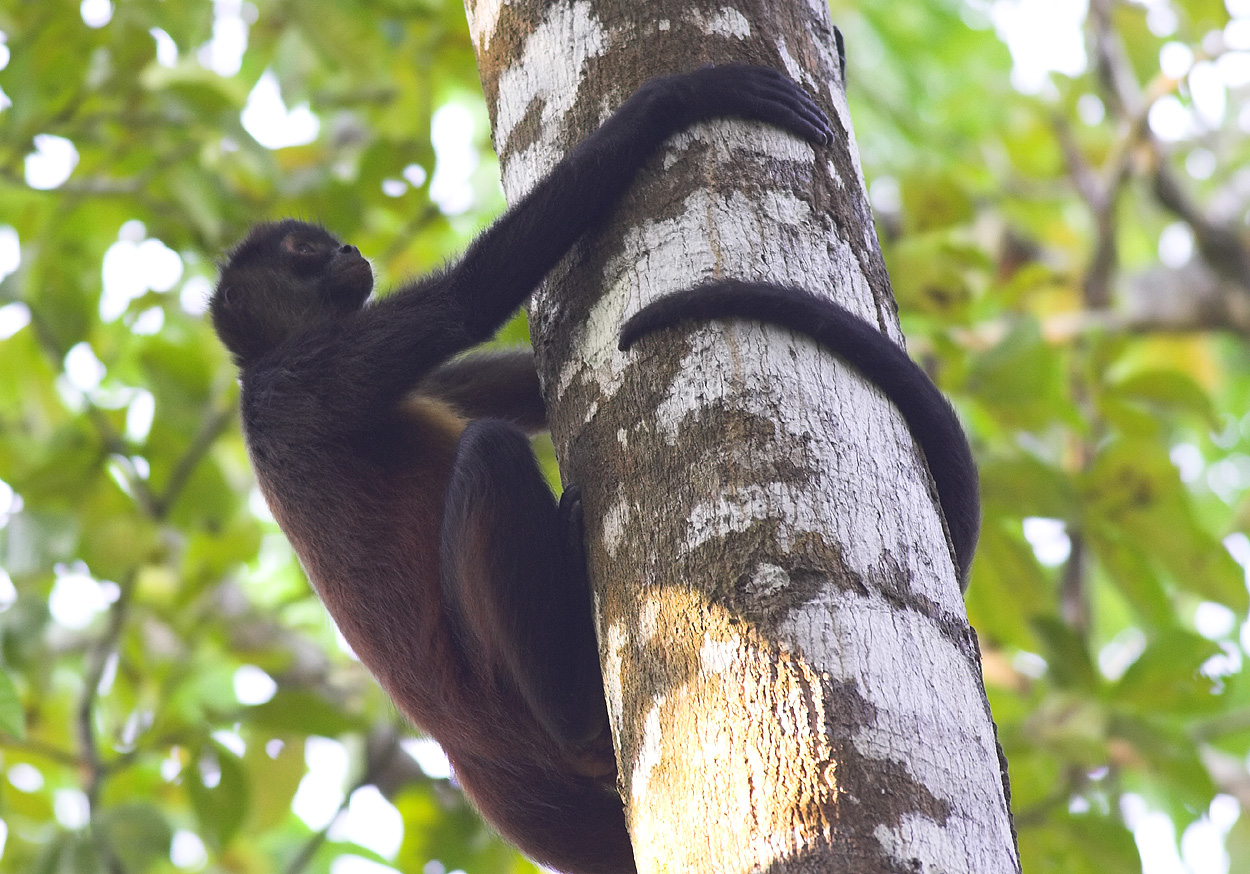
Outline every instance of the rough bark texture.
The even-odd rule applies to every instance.
[[[515,199],[646,78],[711,62],[749,61],[783,68],[821,100],[834,124],[838,142],[819,151],[763,125],[726,121],[699,126],[671,140],[613,221],[569,256],[532,303],[531,320],[564,478],[582,484],[605,682],[640,871],[1002,872],[1018,870],[1008,804],[977,652],[923,460],[894,408],[850,369],[802,338],[748,324],[716,324],[647,338],[626,356],[616,351],[617,327],[644,303],[712,276],[773,279],[828,294],[900,340],[889,284],[868,207],[840,78],[834,32],[823,0],[695,2],[468,0],[467,7],[509,199]]]

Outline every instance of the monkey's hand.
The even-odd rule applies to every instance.
[[[737,64],[709,65],[688,73],[651,80],[639,88],[639,95],[647,99],[658,99],[666,104],[659,110],[671,122],[673,132],[695,122],[718,117],[735,117],[773,124],[817,145],[833,144],[833,132],[828,118],[808,93],[783,73],[772,68]]]

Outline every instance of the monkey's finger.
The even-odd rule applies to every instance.
[[[701,102],[705,110],[705,117],[727,115],[756,120],[779,126],[815,144],[830,144],[833,140],[833,133],[827,117],[811,96],[783,72],[767,67],[736,64],[704,67],[685,76],[694,89],[693,98]]]
[[[811,142],[828,145],[833,143],[833,133],[831,125],[825,113],[803,89],[788,80],[780,80],[774,83],[764,83],[755,96],[758,101],[757,108],[761,119],[785,128]]]
[[[814,139],[825,144],[833,144],[833,131],[828,117],[811,96],[804,89],[786,80],[766,90],[767,96],[794,115],[796,122],[785,125],[792,128],[798,126],[808,139]]]

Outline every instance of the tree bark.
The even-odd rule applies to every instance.
[[[979,655],[922,457],[894,407],[835,356],[788,332],[743,323],[713,324],[651,336],[626,355],[615,350],[619,325],[646,303],[714,276],[795,284],[834,298],[901,342],[888,279],[876,240],[843,93],[835,35],[824,0],[723,0],[714,4],[615,0],[465,0],[508,198],[514,201],[645,79],[714,62],[745,61],[783,68],[821,101],[833,122],[837,142],[818,150],[765,125],[719,120],[671,138],[610,224],[579,245],[532,300],[531,324],[563,477],[583,487],[602,664],[631,831],[641,872],[922,871],[1001,872],[1018,870],[1006,780],[981,679]]]

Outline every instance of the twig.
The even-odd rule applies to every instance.
[[[36,740],[5,737],[0,744],[0,748],[15,750],[20,750],[70,768],[81,768],[84,764],[81,758],[72,752]]]
[[[197,465],[207,453],[213,444],[233,419],[235,412],[233,404],[217,410],[204,420],[195,438],[174,469],[164,490],[159,497],[153,500],[151,507],[152,518],[159,521],[164,518],[178,498]]]
[[[1163,154],[1159,145],[1155,143],[1157,155],[1154,190],[1160,203],[1190,225],[1199,251],[1211,268],[1250,293],[1250,247],[1246,246],[1233,226],[1215,222],[1199,206],[1185,189]]]
[[[392,759],[402,751],[398,743],[398,736],[392,732],[388,743],[379,745],[380,750],[371,743],[366,745],[368,750],[365,771],[345,794],[342,801],[327,825],[320,830],[308,840],[284,870],[284,874],[301,874],[306,868],[319,848],[326,842],[330,830],[347,809],[353,793],[358,789],[374,784],[380,774],[385,771]]]
[[[104,413],[84,394],[84,412],[100,439],[107,454],[125,457],[130,456],[130,449]],[[25,300],[30,316],[30,322],[46,355],[60,368],[68,350],[64,349],[51,326],[37,307]],[[127,477],[127,483],[133,497],[145,514],[152,518],[157,518],[155,498],[145,482],[137,477]]]
[[[1165,94],[1174,91],[1178,82],[1161,74],[1143,91],[1132,75],[1132,68],[1123,45],[1111,23],[1111,0],[1090,0],[1090,18],[1094,25],[1097,66],[1108,95],[1128,121],[1133,140],[1146,145],[1151,151],[1155,168],[1153,186],[1158,202],[1192,227],[1198,249],[1211,268],[1236,284],[1250,296],[1250,248],[1243,241],[1235,226],[1213,220],[1198,204],[1182,184],[1169,163],[1167,151],[1149,129],[1148,116],[1150,107]]]
[[[83,686],[76,713],[76,725],[82,761],[87,773],[85,792],[90,813],[92,838],[101,859],[111,874],[125,874],[125,870],[98,818],[100,793],[108,770],[101,758],[94,731],[93,716],[101,682],[110,660],[117,653],[119,639],[126,623],[134,581],[132,576],[120,582],[120,596],[110,608],[106,630],[88,650]]]

